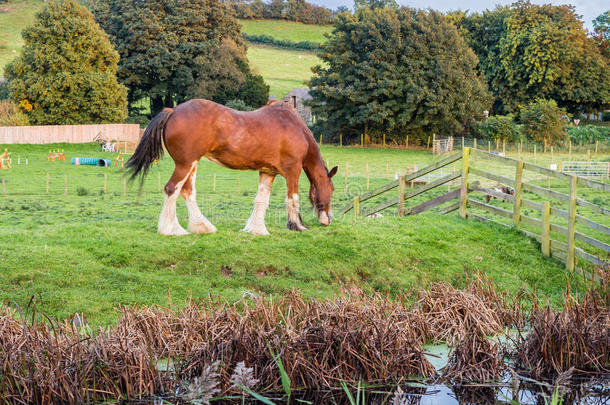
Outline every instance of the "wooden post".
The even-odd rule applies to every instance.
[[[385,149],[386,145],[386,135],[384,132],[383,137],[383,146]]]
[[[496,140],[496,151],[499,151],[500,147],[500,140],[499,136]]]
[[[364,134],[361,134],[361,147],[364,147]]]
[[[68,196],[68,179],[66,174],[64,180],[64,195]]]
[[[320,134],[319,145],[320,146],[322,146],[322,134]]]
[[[477,149],[477,140],[476,136],[473,140],[473,148],[476,149]]]
[[[406,149],[410,148],[409,147],[409,135],[407,135],[406,138]]]
[[[490,154],[491,150],[491,143],[489,139],[488,141],[488,151]]]
[[[504,139],[502,140],[503,150],[503,154],[505,157],[506,153],[506,140]]]
[[[342,140],[342,134],[339,135],[340,141],[340,147],[344,146],[343,145]]]
[[[346,161],[345,166],[345,183],[344,190],[347,191],[348,179],[348,172],[349,168],[348,161]]]
[[[568,271],[573,271],[575,267],[575,236],[576,214],[576,204],[577,180],[577,176],[572,176],[570,180],[570,195],[568,213],[569,214],[568,219],[568,247],[566,267]]]
[[[515,178],[514,199],[513,221],[515,228],[519,229],[521,217],[520,213],[521,207],[522,181],[522,176],[523,172],[524,162],[520,160],[517,163]]]
[[[49,184],[50,180],[49,173],[47,173],[46,176],[46,192],[48,195],[49,191]]]
[[[127,181],[125,177],[123,180],[123,195],[126,196],[127,194]]]
[[[589,164],[591,160],[591,153],[590,149],[587,149],[587,160]]]
[[[107,173],[104,173],[104,183],[103,192],[106,193],[107,191]]]
[[[354,199],[354,214],[356,217],[360,215],[360,198],[359,196],[355,196]]]
[[[554,152],[553,145],[550,146],[551,156],[551,164],[554,160]]]
[[[541,236],[542,234],[541,245],[541,250],[544,255],[549,256],[551,255],[550,248],[550,201],[544,201],[542,209],[542,229]]]
[[[213,178],[213,192],[216,192],[216,173],[214,173]]]
[[[462,159],[463,161],[462,176],[460,196],[460,206],[459,213],[462,218],[466,218],[467,212],[468,190],[468,182],[469,162],[470,148],[467,147],[463,149],[463,155]]]
[[[406,185],[405,180],[405,176],[401,176],[399,177],[399,181],[398,194],[399,192],[398,201],[398,216],[403,216],[404,214],[405,191]]]
[[[546,154],[547,146],[547,142],[545,138],[544,141],[544,148],[543,153]]]
[[[366,188],[368,192],[370,184],[369,171],[369,165],[367,161],[366,163]]]

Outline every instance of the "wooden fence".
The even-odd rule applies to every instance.
[[[101,132],[108,140],[114,140],[122,142],[132,142],[137,143],[140,138],[140,128],[138,124],[93,124],[91,125],[74,125],[40,126],[0,127],[0,144],[37,144],[60,143],[80,143],[93,142],[95,137]]]
[[[577,197],[577,187],[587,187],[610,193],[610,184],[570,175],[518,160],[479,150],[465,147],[463,151],[445,158],[434,164],[404,176],[377,189],[355,197],[352,202],[339,211],[339,215],[352,211],[357,215],[361,215],[361,203],[398,188],[397,196],[363,212],[362,215],[368,216],[398,204],[398,215],[414,215],[442,205],[453,200],[457,200],[439,212],[445,214],[459,210],[461,217],[490,222],[497,222],[469,211],[468,207],[479,209],[510,219],[515,228],[540,242],[542,253],[564,261],[568,270],[574,270],[576,257],[602,267],[609,266],[608,256],[610,245],[582,232],[576,231],[576,223],[599,232],[610,236],[610,228],[575,212],[578,206],[603,215],[610,215],[609,209]],[[569,186],[569,194],[525,182],[523,178],[524,170],[533,172],[557,179],[566,181]],[[405,192],[407,183],[451,164],[462,159],[462,170],[441,177],[418,188]],[[461,178],[461,188],[453,190],[412,207],[405,209],[405,201],[457,179]],[[515,167],[514,178],[498,175],[472,166],[471,161],[476,164],[476,157],[493,160]],[[479,182],[469,182],[469,176],[479,176],[513,188],[515,194],[509,194],[481,186]],[[469,193],[480,193],[512,203],[512,210],[507,210],[469,197]],[[542,196],[547,201],[537,202],[523,198],[524,191]],[[521,211],[522,206],[541,213],[541,219],[526,215]],[[552,217],[561,218],[569,223],[567,227],[551,222]],[[529,231],[522,229],[521,223],[539,229],[539,233]],[[567,243],[552,238],[553,233],[567,237]],[[567,210],[557,207],[557,201],[569,204]],[[599,251],[604,252],[605,257],[600,257]],[[591,252],[589,248],[595,249],[597,254]],[[583,248],[576,246],[577,240]]]

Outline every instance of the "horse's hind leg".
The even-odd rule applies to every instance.
[[[255,235],[269,235],[265,225],[265,216],[269,203],[271,189],[275,176],[273,175],[267,174],[260,172],[258,191],[254,201],[254,205],[252,213],[247,222],[243,230],[244,231],[249,232]]]
[[[195,162],[193,167],[187,180],[182,187],[181,193],[185,201],[189,217],[188,230],[193,233],[213,233],[217,231],[216,227],[202,214],[197,204],[196,193],[196,188],[195,186],[196,182],[197,162]]]
[[[181,227],[178,221],[176,213],[176,201],[184,184],[187,180],[194,165],[177,165],[169,181],[164,188],[164,204],[160,216],[158,224],[158,233],[165,235],[185,235],[189,233]]]

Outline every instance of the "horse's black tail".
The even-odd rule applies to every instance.
[[[162,157],[163,153],[164,133],[165,127],[168,120],[173,113],[173,109],[169,108],[164,108],[158,115],[154,117],[147,127],[135,151],[126,164],[127,171],[130,176],[130,181],[132,181],[140,174],[142,183],[148,171],[151,164]]]

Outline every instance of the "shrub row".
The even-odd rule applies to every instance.
[[[296,42],[288,40],[280,40],[268,35],[251,35],[244,33],[242,34],[244,39],[251,43],[257,44],[268,45],[281,48],[290,49],[302,50],[309,51],[318,51],[320,48],[320,44],[316,42],[312,41],[302,41]]]

